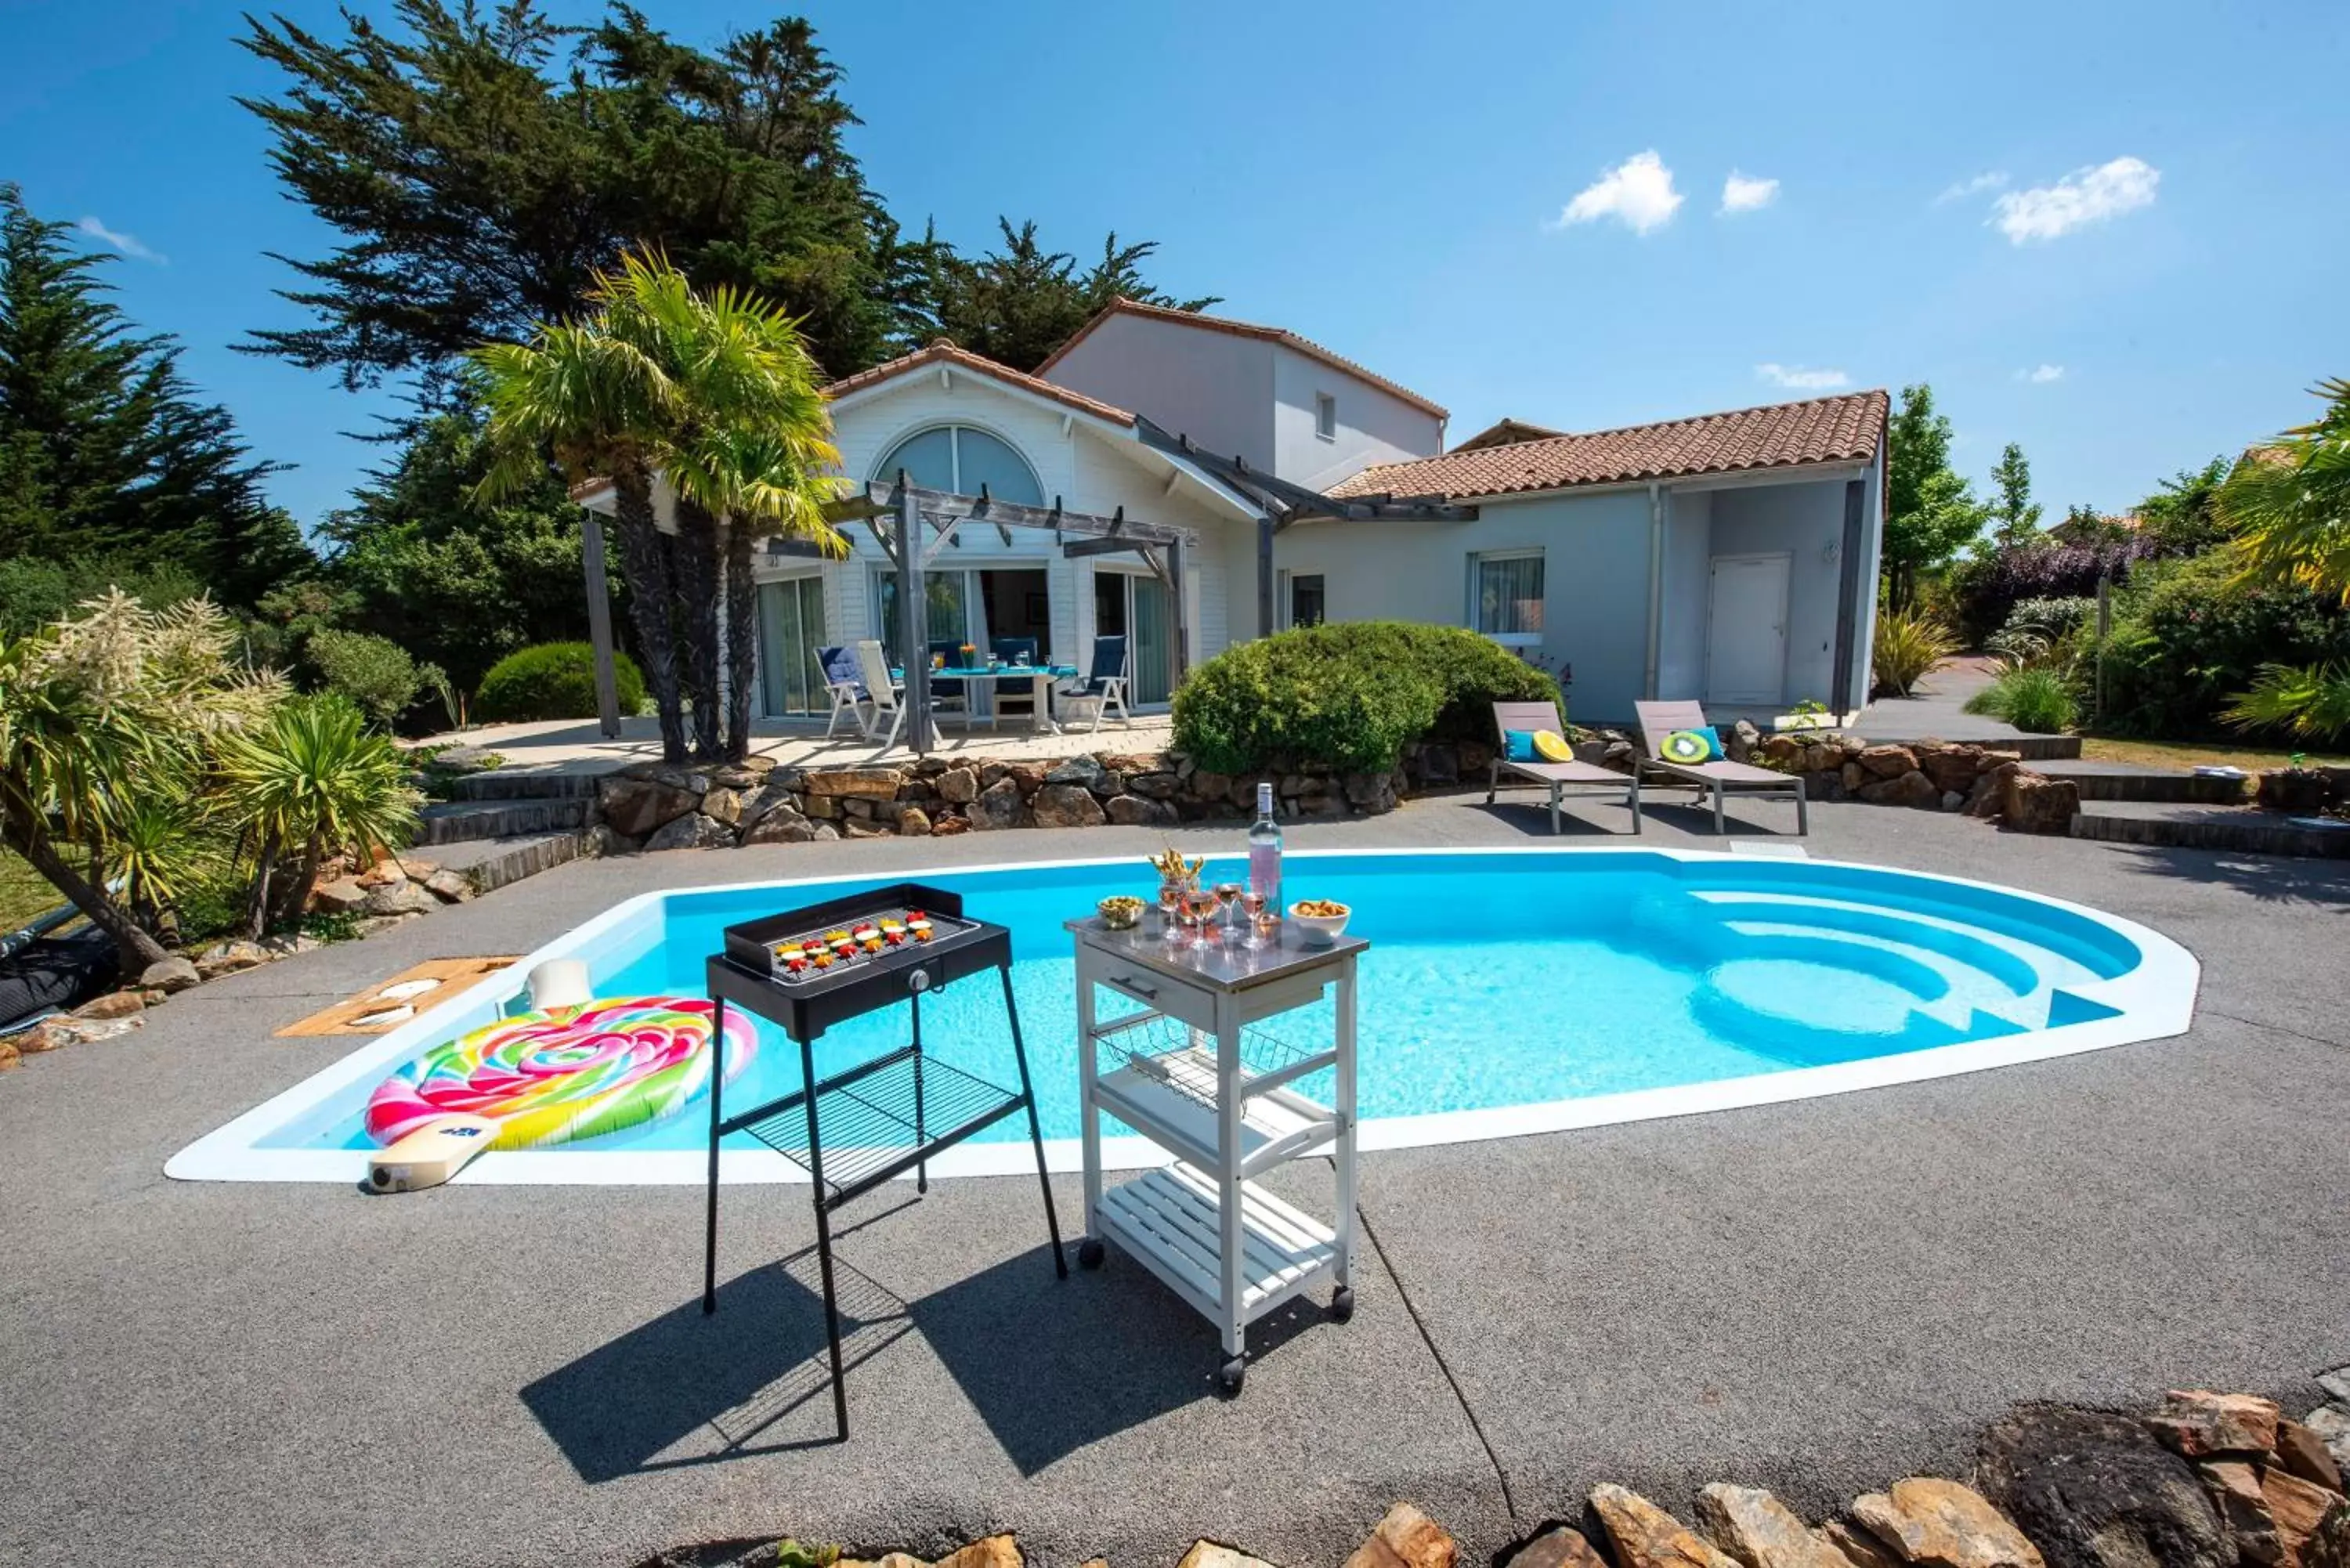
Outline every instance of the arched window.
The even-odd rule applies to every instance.
[[[1030,466],[1015,449],[993,435],[968,425],[945,425],[924,430],[901,441],[876,465],[875,479],[889,483],[902,468],[915,486],[977,496],[983,483],[992,498],[1035,506],[1045,504],[1041,486]]]

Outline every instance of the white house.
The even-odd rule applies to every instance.
[[[1262,540],[1270,532],[1275,625],[1397,618],[1471,627],[1560,672],[1578,719],[1621,720],[1641,696],[1696,697],[1723,708],[1775,710],[1809,698],[1846,711],[1866,700],[1880,536],[1887,397],[1880,390],[1584,435],[1505,421],[1447,452],[1444,408],[1291,332],[1121,300],[1094,318],[1033,376],[941,342],[837,382],[827,391],[846,476],[888,483],[902,471],[920,487],[1154,523],[1183,531],[1183,614],[1140,557],[1108,554],[1067,559],[1045,531],[964,526],[925,568],[931,638],[963,641],[1029,637],[1059,662],[1083,664],[1096,634],[1127,634],[1138,708],[1163,706],[1175,679],[1177,625],[1192,664],[1259,632]],[[855,527],[847,562],[762,555],[758,711],[771,719],[824,713],[827,704],[813,649],[886,635],[894,575],[876,538]],[[1385,498],[1450,503],[1423,519],[1289,521],[1259,476],[1345,513]]]

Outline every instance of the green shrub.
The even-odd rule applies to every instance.
[[[59,560],[26,555],[0,561],[0,637],[22,637],[39,631],[68,617],[109,585],[118,587],[149,609],[161,610],[203,594],[205,586],[183,566],[170,561],[140,563],[123,556]]]
[[[1463,628],[1392,622],[1362,622],[1298,628],[1233,647],[1195,670],[1174,698],[1174,744],[1211,772],[1243,773],[1268,766],[1320,763],[1346,772],[1383,772],[1394,766],[1404,746],[1415,741],[1493,741],[1491,704],[1498,701],[1560,701],[1555,680],[1490,639]]]
[[[2158,738],[2208,739],[2226,734],[2225,712],[2258,681],[2262,666],[2319,667],[2350,663],[2350,616],[2337,600],[2297,585],[2248,586],[2236,582],[2237,563],[2227,551],[2142,566],[2118,603],[2106,657],[2105,728]]]
[[[1872,650],[1874,684],[1878,693],[1908,697],[1916,681],[1958,651],[1957,642],[1944,624],[1922,612],[1904,615],[1885,609],[1878,614]]]
[[[592,649],[585,642],[539,644],[507,656],[487,671],[477,692],[472,716],[476,722],[490,723],[597,717],[598,706]],[[625,654],[614,653],[619,708],[624,714],[636,712],[643,704],[646,691],[638,668]]]
[[[389,729],[412,705],[424,680],[408,651],[388,639],[365,633],[323,628],[312,633],[307,644],[307,659],[318,672],[322,689],[347,698],[373,722]]]
[[[2027,732],[2054,734],[2071,730],[2076,719],[2076,703],[2071,685],[2060,670],[2045,664],[2010,669],[1968,701],[1965,711],[1994,717]]]
[[[2018,600],[2012,607],[2004,629],[2036,630],[2053,639],[2081,629],[2093,624],[2096,605],[2095,596],[2037,597]]]

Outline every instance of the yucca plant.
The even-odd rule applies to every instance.
[[[2234,704],[2220,715],[2225,722],[2242,729],[2280,731],[2303,740],[2329,743],[2350,733],[2350,668],[2339,665],[2303,668],[2272,663],[2262,665],[2251,689],[2236,697]]]
[[[1921,612],[1901,613],[1885,609],[1877,616],[1873,651],[1873,675],[1878,692],[1908,697],[1916,682],[1958,651],[1957,640],[1943,622]]]
[[[256,937],[301,913],[328,856],[341,849],[369,857],[405,846],[412,835],[421,797],[408,784],[406,763],[388,735],[369,730],[358,708],[337,694],[319,694],[286,702],[264,727],[224,739],[219,760],[219,800],[223,816],[247,847],[255,867],[248,913],[251,935]]]

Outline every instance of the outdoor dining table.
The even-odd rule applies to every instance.
[[[1051,687],[1055,680],[1075,678],[1078,672],[1073,665],[1009,663],[993,667],[944,666],[931,670],[932,684],[951,680],[985,683],[990,692],[1004,682],[1028,681],[1034,694],[1033,725],[1038,733],[1060,733],[1060,730],[1051,712]]]

